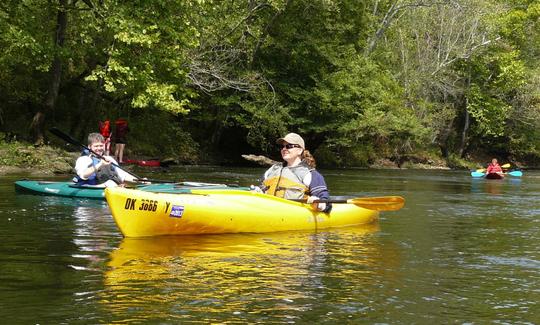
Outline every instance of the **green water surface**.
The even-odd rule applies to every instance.
[[[521,179],[490,180],[474,179],[465,171],[350,170],[323,170],[332,195],[345,197],[400,195],[406,198],[406,206],[401,211],[382,213],[379,223],[370,226],[303,232],[123,239],[115,225],[105,202],[15,193],[13,182],[26,175],[2,176],[0,180],[0,312],[2,323],[7,324],[200,323],[315,323],[402,324],[540,324],[540,172],[526,171]],[[250,185],[264,172],[263,168],[175,167],[165,171],[137,169],[137,173],[154,178]],[[52,179],[64,180],[66,176]]]

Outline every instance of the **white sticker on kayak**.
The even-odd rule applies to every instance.
[[[171,210],[170,217],[172,217],[181,218],[183,214],[184,210],[184,206],[173,205]]]

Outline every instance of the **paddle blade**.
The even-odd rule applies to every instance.
[[[512,166],[508,163],[504,164],[500,167],[502,168],[507,169],[511,167]]]
[[[523,175],[522,171],[512,171],[507,174],[514,177],[521,177]]]
[[[477,169],[476,172],[483,173],[487,170],[484,168],[480,168],[482,169]]]
[[[485,175],[485,174],[481,172],[473,171],[472,173],[471,171],[471,176],[474,177],[484,177]]]
[[[405,203],[405,199],[400,196],[386,196],[384,197],[378,197],[356,198],[347,200],[347,202],[370,210],[381,211],[394,211],[399,210],[403,207]]]

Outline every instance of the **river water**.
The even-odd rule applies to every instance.
[[[540,172],[529,171],[520,179],[490,180],[472,179],[463,171],[359,170],[322,170],[333,196],[367,196],[400,195],[406,198],[406,207],[396,212],[383,212],[378,224],[311,232],[299,232],[123,239],[115,225],[105,202],[40,196],[15,193],[12,182],[26,175],[1,176],[0,183],[0,314],[3,324],[191,323],[338,323],[381,324],[540,324]],[[252,185],[264,170],[259,168],[176,167],[166,171],[135,170],[139,174],[154,178]],[[48,179],[66,180],[66,176]]]

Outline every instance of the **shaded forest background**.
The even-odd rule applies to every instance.
[[[540,166],[540,1],[518,0],[364,0],[196,0],[115,1],[111,0],[5,0],[0,5],[0,132],[5,141],[16,139],[40,145],[45,143],[62,144],[45,130],[54,125],[82,141],[88,132],[96,132],[99,120],[123,117],[129,120],[128,154],[150,157],[173,157],[184,163],[240,163],[242,154],[253,153],[276,157],[275,139],[290,131],[301,133],[321,166],[368,166],[384,160],[400,165],[409,161],[422,163],[439,159],[452,166],[492,156],[533,166]]]

